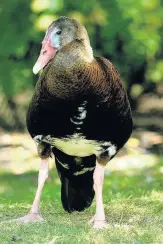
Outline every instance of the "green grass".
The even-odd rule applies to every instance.
[[[104,190],[103,194],[107,219],[109,224],[109,229],[102,231],[98,231],[91,228],[87,223],[95,211],[95,203],[88,209],[81,213],[67,214],[62,208],[60,200],[60,185],[58,177],[56,174],[55,168],[51,170],[49,179],[45,186],[42,197],[41,204],[41,211],[43,216],[46,221],[41,223],[20,224],[5,222],[7,220],[19,217],[24,215],[28,212],[31,203],[34,197],[37,184],[37,172],[27,172],[20,175],[16,175],[11,172],[1,171],[0,176],[0,244],[10,244],[15,243],[26,244],[30,243],[39,244],[65,244],[69,243],[94,244],[107,244],[111,243],[132,244],[159,244],[163,243],[163,188],[162,165],[160,160],[156,165],[142,169],[133,169],[132,174],[128,174],[127,171],[115,171],[105,176]]]

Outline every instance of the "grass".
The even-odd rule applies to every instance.
[[[98,231],[91,228],[87,223],[95,211],[95,203],[88,209],[81,213],[67,214],[62,208],[60,198],[60,183],[54,167],[51,171],[49,179],[45,186],[42,197],[41,206],[41,211],[43,216],[46,221],[41,223],[20,224],[5,222],[7,220],[19,217],[25,215],[28,211],[35,194],[37,183],[37,171],[27,172],[18,175],[6,170],[1,170],[0,175],[0,244],[10,244],[15,243],[26,244],[30,243],[39,244],[74,244],[78,243],[85,244],[110,244],[114,243],[129,244],[159,244],[163,243],[163,190],[162,164],[160,159],[158,163],[152,166],[140,169],[132,169],[132,174],[129,174],[126,170],[114,171],[105,176],[104,190],[103,194],[107,219],[109,224],[109,229],[102,231]]]

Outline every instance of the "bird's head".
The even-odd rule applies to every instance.
[[[50,60],[53,59],[57,52],[63,48],[65,46],[75,40],[82,40],[86,45],[90,47],[90,55],[92,55],[92,49],[91,49],[89,40],[87,32],[85,28],[85,27],[75,20],[70,18],[65,17],[61,17],[55,21],[51,24],[47,30],[43,40],[42,43],[42,47],[37,61],[33,68],[33,73],[36,74],[49,63]]]

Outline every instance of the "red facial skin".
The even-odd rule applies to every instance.
[[[46,64],[47,65],[50,60],[54,57],[57,50],[56,48],[52,47],[51,43],[50,34],[49,32],[48,35],[46,34],[42,42],[42,46],[39,57],[38,58],[36,63],[33,68],[33,73],[36,74],[43,68],[44,68]]]

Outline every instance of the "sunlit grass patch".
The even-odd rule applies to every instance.
[[[20,217],[26,214],[29,210],[37,188],[37,177],[38,173],[36,170],[37,166],[31,167],[32,171],[29,171],[30,166],[34,163],[38,164],[38,159],[34,156],[28,160],[24,160],[21,165],[20,160],[14,160],[15,165],[10,164],[7,169],[2,167],[0,173],[0,243],[5,244],[16,242],[22,244],[34,243],[45,244],[73,243],[107,244],[117,243],[132,244],[150,244],[162,243],[163,239],[163,195],[162,191],[163,187],[162,176],[162,161],[158,157],[152,156],[153,158],[145,157],[141,166],[142,158],[137,162],[131,165],[123,164],[126,167],[121,167],[122,164],[114,161],[115,165],[108,166],[106,170],[103,194],[105,208],[108,224],[108,229],[103,231],[93,230],[87,221],[95,214],[95,200],[90,208],[80,213],[76,212],[69,214],[63,210],[60,199],[60,182],[53,164],[53,160],[51,160],[51,166],[50,175],[44,188],[41,203],[41,211],[43,216],[46,221],[40,223],[20,224],[7,222],[8,220]],[[23,169],[19,170],[20,164]]]

